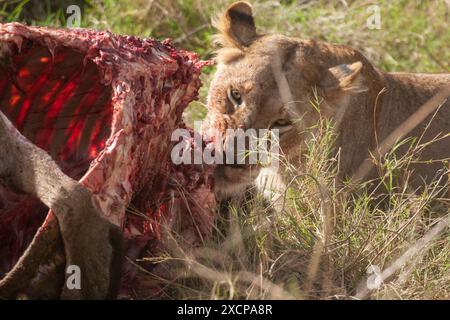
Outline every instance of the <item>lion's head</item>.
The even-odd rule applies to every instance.
[[[220,33],[217,37],[217,42],[223,47],[217,51],[217,71],[209,89],[206,126],[216,128],[223,132],[227,129],[278,129],[280,134],[280,145],[282,150],[288,157],[298,153],[299,148],[307,140],[307,130],[317,124],[320,114],[311,104],[315,92],[323,100],[319,107],[321,116],[333,118],[338,125],[352,97],[365,89],[364,69],[373,68],[359,52],[350,48],[288,37],[281,35],[263,35],[257,33],[251,5],[246,2],[235,2],[226,11],[215,23]],[[242,189],[254,180],[259,170],[258,166],[238,165],[219,165],[216,171],[216,184],[219,192],[229,194],[240,193]]]

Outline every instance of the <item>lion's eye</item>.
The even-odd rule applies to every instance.
[[[234,105],[239,106],[242,102],[242,98],[240,93],[239,90],[233,88],[229,88],[227,94],[228,92],[228,98]]]
[[[277,129],[280,135],[281,135],[293,129],[293,126],[291,121],[286,119],[279,119],[272,123],[272,124],[269,129],[272,130]]]

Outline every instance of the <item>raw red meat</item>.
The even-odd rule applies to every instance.
[[[92,192],[101,211],[109,220],[123,228],[126,237],[129,257],[136,258],[150,253],[164,245],[161,239],[161,223],[175,225],[172,207],[176,205],[183,233],[194,244],[211,232],[215,202],[212,190],[212,168],[185,165],[175,166],[170,160],[171,142],[170,137],[174,129],[182,126],[182,113],[189,102],[196,98],[201,83],[198,77],[205,62],[199,61],[195,54],[175,49],[169,40],[159,42],[153,39],[141,39],[131,36],[118,36],[108,32],[100,32],[81,29],[56,29],[25,26],[17,23],[0,24],[0,109],[28,139],[49,153],[67,175],[78,180]],[[42,223],[47,224],[53,219],[50,215],[44,222],[48,209],[37,199],[0,186],[0,278],[14,266]],[[130,282],[137,271],[129,266],[125,269],[124,282]],[[189,196],[185,202],[179,194],[182,188]],[[44,227],[37,232],[37,237],[46,232]]]

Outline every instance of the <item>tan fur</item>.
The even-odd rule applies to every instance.
[[[370,151],[423,104],[443,87],[450,84],[450,74],[431,74],[389,73],[377,69],[358,51],[350,47],[288,37],[281,35],[257,35],[253,20],[251,6],[245,2],[238,2],[230,6],[217,24],[221,33],[218,38],[224,47],[218,53],[218,69],[209,90],[207,125],[223,131],[228,128],[250,128],[261,129],[268,128],[278,119],[289,119],[295,123],[294,128],[280,137],[282,151],[293,161],[308,138],[307,130],[317,123],[320,115],[310,104],[314,87],[322,99],[320,114],[334,120],[338,136],[335,148],[341,148],[341,161],[340,168],[342,177],[351,175],[368,155]],[[223,188],[227,194],[241,192],[242,187],[254,179],[256,168],[252,167],[252,174],[248,175],[248,168],[233,168],[227,166],[218,168],[216,176],[219,189]],[[448,100],[440,109],[429,128],[422,137],[422,142],[429,141],[439,134],[447,134],[450,130],[450,104]],[[420,157],[424,160],[450,158],[450,139],[446,138],[425,148]],[[442,161],[431,164],[414,166],[417,180],[431,181],[442,165]],[[236,109],[227,98],[228,87],[238,88],[242,95],[243,105]],[[414,137],[420,137],[429,121],[431,116],[409,134]],[[404,152],[406,148],[400,148],[399,153]]]

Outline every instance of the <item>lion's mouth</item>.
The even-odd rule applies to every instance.
[[[216,166],[214,174],[215,182],[215,188],[216,194],[219,199],[224,199],[229,197],[240,196],[243,191],[254,182],[259,173],[260,169],[258,165],[226,164]]]

